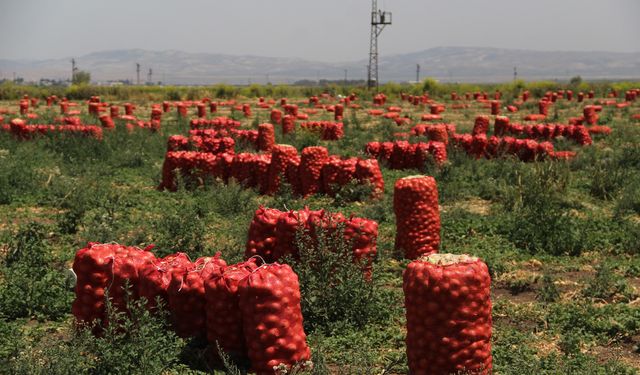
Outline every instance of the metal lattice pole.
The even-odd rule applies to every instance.
[[[370,48],[369,57],[367,86],[372,89],[375,85],[377,89],[379,84],[378,67],[378,38],[385,26],[391,24],[391,13],[378,10],[377,5],[377,0],[372,0],[371,23]]]

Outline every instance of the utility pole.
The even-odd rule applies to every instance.
[[[516,81],[517,79],[517,67],[514,67],[514,74],[513,72],[514,76],[513,80]]]
[[[73,57],[71,60],[72,67],[71,82],[73,83],[75,79],[75,75],[76,73],[78,68],[77,68],[75,59]]]
[[[151,68],[150,67],[148,72],[147,79],[148,84],[152,84],[153,83],[152,79],[152,75],[153,73]]]
[[[137,85],[140,85],[140,64],[138,63],[136,63],[136,67],[137,81]]]
[[[391,25],[392,21],[392,14],[378,9],[377,4],[377,0],[372,0],[371,23],[370,50],[369,54],[368,75],[367,83],[369,88],[378,87],[378,38],[382,31],[386,25]]]
[[[416,83],[419,83],[420,81],[420,64],[417,64],[416,69]]]

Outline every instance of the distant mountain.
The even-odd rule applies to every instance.
[[[416,63],[421,65],[421,77],[432,77],[444,81],[485,82],[507,81],[513,79],[513,68],[517,67],[518,77],[526,80],[549,79],[565,79],[577,75],[587,79],[607,79],[640,78],[640,53],[585,52],[537,51],[466,47],[439,47],[418,52],[392,55],[380,55],[380,81],[408,81],[415,80]],[[79,69],[89,71],[94,81],[129,79],[136,82],[135,63],[141,63],[140,81],[145,83],[149,67],[153,70],[153,81],[162,81],[169,84],[207,84],[223,82],[235,84],[258,83],[288,83],[303,79],[342,79],[346,68],[349,79],[365,79],[367,60],[353,62],[335,63],[318,62],[301,59],[185,52],[173,50],[165,51],[150,51],[139,49],[96,52],[76,58]],[[0,74],[7,78],[14,72],[27,80],[37,80],[41,78],[62,79],[69,77],[71,68],[70,58],[43,60],[0,60]]]
[[[578,75],[590,79],[607,79],[640,78],[640,53],[587,52],[543,51],[464,47],[438,47],[419,52],[389,56],[381,60],[381,75],[395,80],[402,79],[415,79],[416,64],[421,64],[421,76],[429,76],[449,81],[474,82],[499,82],[513,79],[513,69],[517,68],[518,77],[526,80],[543,79],[566,79]]]

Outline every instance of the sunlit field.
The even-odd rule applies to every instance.
[[[0,374],[170,374],[243,373],[259,365],[259,358],[300,358],[296,363],[284,362],[280,374],[408,374],[409,366],[403,270],[427,251],[423,246],[412,256],[401,246],[423,222],[401,218],[424,210],[393,196],[397,180],[423,174],[434,178],[438,199],[427,208],[440,223],[427,228],[432,252],[473,255],[486,264],[491,280],[491,339],[477,345],[490,350],[494,374],[636,374],[640,369],[640,102],[639,82],[593,83],[516,82],[497,85],[445,84],[427,80],[417,85],[382,84],[378,95],[361,87],[234,86],[188,87],[35,87],[0,84]],[[236,279],[240,291],[225,301],[210,291],[220,259],[244,273]],[[292,266],[264,286],[274,303],[260,311],[247,276],[281,268],[270,263]],[[111,263],[89,265],[77,252],[97,245],[112,249],[129,246],[127,257],[110,252],[101,260]],[[142,287],[145,262],[169,276],[156,294]],[[279,209],[272,227],[255,229],[257,209]],[[460,367],[452,355],[441,365],[463,373],[488,372],[470,360]],[[287,322],[271,342],[260,330],[281,320]],[[354,218],[378,227],[365,238],[354,225]],[[170,270],[170,254],[185,253],[184,265]],[[237,349],[210,338],[234,334]],[[321,161],[304,149],[318,146],[327,150]],[[436,323],[445,304],[431,306]],[[158,296],[152,309],[144,295]],[[457,340],[453,327],[444,339]]]

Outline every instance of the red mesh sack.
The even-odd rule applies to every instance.
[[[494,115],[499,115],[500,113],[500,108],[501,102],[496,100],[495,100],[491,102],[491,114]]]
[[[205,334],[205,302],[204,281],[208,276],[217,273],[219,268],[226,265],[219,253],[212,257],[198,258],[195,262],[184,265],[173,270],[171,276],[171,280],[168,289],[169,309],[171,317],[172,325],[177,335],[183,338],[201,336]]]
[[[373,188],[372,197],[376,198],[381,197],[384,191],[384,182],[382,174],[378,163],[376,159],[364,159],[358,161],[356,165],[355,176],[361,184],[367,183],[371,184]]]
[[[245,251],[245,260],[257,255],[260,256],[267,262],[271,262],[275,261],[274,256],[274,251],[276,244],[276,228],[278,220],[284,213],[276,209],[268,208],[261,206],[255,212],[249,227],[247,241]]]
[[[300,294],[298,278],[294,271],[286,264],[270,264],[259,267],[241,282],[239,288],[239,304],[242,315],[245,340],[253,371],[260,375],[265,374],[275,374],[274,367],[281,365],[290,366],[310,359],[310,350],[306,342],[306,337],[303,327],[303,320],[300,304]]]
[[[295,116],[290,115],[286,115],[282,120],[282,135],[286,134],[291,133],[295,131]]]
[[[357,169],[358,158],[353,157],[345,159],[340,161],[337,177],[336,175],[338,185],[343,186],[349,184],[355,177],[356,167]]]
[[[612,129],[610,127],[606,126],[601,126],[595,125],[588,128],[589,135],[590,134],[603,134],[607,135],[611,133]]]
[[[384,142],[380,143],[380,153],[382,160],[384,160],[389,161],[393,152],[394,147],[394,143],[392,142]]]
[[[341,139],[344,135],[344,126],[342,122],[333,123],[331,122],[325,122],[322,127],[321,140],[337,140]]]
[[[78,251],[74,257],[73,270],[77,277],[75,289],[76,298],[72,305],[72,312],[78,323],[91,324],[96,320],[104,326],[108,323],[105,308],[105,294],[107,290],[113,306],[118,311],[126,311],[126,292],[124,288],[127,282],[131,288],[130,292],[133,299],[137,299],[138,295],[139,270],[147,263],[152,262],[155,258],[153,254],[147,251],[132,247],[128,247],[116,244],[105,244],[89,243],[87,247]]]
[[[335,121],[339,121],[342,120],[344,111],[344,106],[339,104],[334,107],[334,117]]]
[[[544,100],[540,100],[538,103],[539,110],[539,114],[547,116],[548,114],[549,108],[551,104],[549,101]]]
[[[275,231],[275,246],[272,255],[274,261],[280,260],[283,256],[291,255],[295,258],[299,258],[298,250],[296,244],[296,234],[299,228],[308,228],[308,221],[310,213],[309,209],[305,207],[303,210],[286,212],[281,214],[277,221]]]
[[[417,124],[411,129],[411,133],[415,136],[421,136],[427,134],[428,125],[424,124]]]
[[[433,254],[411,262],[403,274],[403,288],[405,299],[407,335],[406,343],[409,371],[413,374],[455,374],[459,373],[490,374],[492,370],[491,341],[492,322],[490,292],[491,281],[486,264],[479,259],[465,255]]]
[[[446,144],[442,142],[430,141],[428,144],[428,153],[432,156],[436,163],[436,164],[440,165],[444,164],[447,160],[447,155]]]
[[[486,148],[488,144],[488,140],[486,134],[482,133],[474,136],[471,144],[470,153],[473,156],[478,159],[484,156]]]
[[[285,175],[286,180],[288,184],[290,184],[293,194],[297,196],[301,195],[301,187],[300,168],[300,164],[301,160],[297,153],[296,149],[296,155],[291,157],[288,161],[286,168]]]
[[[253,154],[247,153],[241,153],[235,155],[231,164],[229,177],[234,179],[240,184],[246,187],[253,187],[256,181],[254,177],[255,176],[254,172],[251,168],[251,163],[253,159]]]
[[[506,133],[508,132],[510,120],[508,117],[504,116],[498,116],[495,118],[494,127],[494,134],[497,136],[502,136]]]
[[[111,129],[116,127],[115,126],[113,119],[110,116],[106,115],[103,115],[99,117],[99,119],[103,128]]]
[[[372,157],[376,158],[379,156],[380,152],[380,142],[368,142],[365,146],[365,153]]]
[[[266,192],[268,194],[274,194],[279,191],[281,183],[281,178],[286,176],[289,165],[295,162],[298,157],[296,147],[289,145],[275,145],[272,149],[268,178],[268,184]]]
[[[404,253],[406,259],[415,259],[424,254],[430,254],[438,251],[440,240],[440,220],[438,202],[438,193],[435,178],[428,176],[411,176],[397,180],[394,189],[393,205],[396,218],[396,226],[395,249]]]
[[[490,120],[488,116],[478,116],[475,120],[474,126],[472,131],[472,135],[486,134],[488,132]]]
[[[271,150],[275,144],[275,133],[274,128],[272,124],[265,123],[258,126],[258,138],[257,140],[258,150],[263,151],[271,151]]]
[[[305,196],[313,195],[322,191],[322,169],[329,157],[327,149],[321,146],[314,146],[312,147],[306,147],[302,152],[301,161],[299,170],[300,174],[301,190],[302,195]]]
[[[217,354],[218,347],[236,361],[247,358],[241,311],[239,305],[239,284],[258,267],[252,258],[248,261],[215,269],[205,281],[206,320],[207,339]]]
[[[377,221],[366,219],[353,217],[348,220],[344,221],[344,235],[345,239],[352,242],[353,259],[355,263],[359,264],[367,278],[370,279],[372,275],[373,262],[377,253],[377,247],[378,225]]]
[[[150,263],[143,265],[139,271],[139,283],[138,292],[140,298],[144,297],[147,301],[147,308],[151,310],[156,308],[158,298],[164,302],[165,307],[168,306],[168,295],[167,291],[171,278],[172,273],[175,269],[186,266],[191,263],[187,255],[183,253],[175,253]]]
[[[404,169],[412,167],[411,165],[412,161],[409,155],[410,155],[409,148],[410,150],[410,145],[408,141],[396,141],[394,144],[393,150],[390,156],[389,162],[392,169]]]
[[[583,145],[590,145],[593,143],[591,137],[587,128],[583,126],[576,126],[573,132],[572,136],[578,144]]]
[[[588,105],[583,108],[583,116],[585,120],[585,122],[589,125],[593,125],[597,124],[598,119],[598,115],[596,111],[596,106],[590,105]]]
[[[276,124],[280,124],[282,120],[282,113],[280,110],[274,109],[273,109],[270,114],[270,117],[271,123]]]
[[[429,148],[429,143],[419,142],[421,143],[415,144],[415,148],[413,158],[412,166],[419,169],[423,168],[428,161],[432,158]]]
[[[125,113],[127,115],[132,116],[135,108],[133,104],[129,103],[124,103]]]
[[[430,140],[444,143],[445,145],[448,144],[448,133],[447,128],[445,124],[434,124],[436,125],[431,125],[426,128],[427,135]]]
[[[202,118],[206,117],[207,113],[206,112],[206,104],[204,103],[201,103],[197,104],[197,116],[201,118]]]
[[[335,192],[337,183],[338,185],[338,175],[341,165],[341,161],[339,157],[334,155],[331,155],[323,166],[322,171],[322,187],[324,192],[329,195],[333,195]]]
[[[271,154],[254,154],[252,159],[250,163],[251,165],[251,170],[254,175],[255,180],[254,185],[259,188],[259,191],[263,194],[267,191],[268,187],[268,183],[269,171],[271,160]]]

